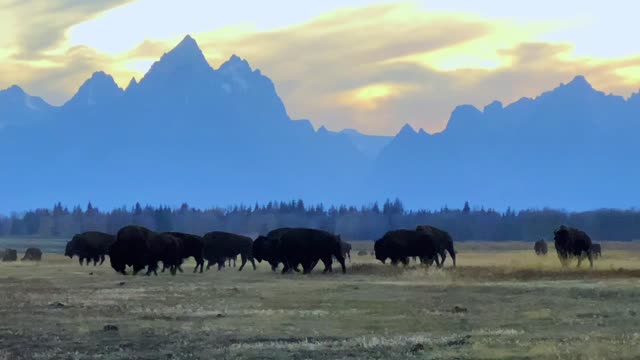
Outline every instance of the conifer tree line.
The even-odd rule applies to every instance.
[[[361,207],[341,206],[306,205],[302,200],[287,202],[272,202],[252,206],[240,205],[227,208],[196,209],[184,203],[178,208],[163,206],[141,206],[138,202],[131,208],[124,207],[108,211],[101,211],[90,203],[85,207],[76,206],[70,209],[59,203],[49,209],[38,209],[8,216],[0,216],[0,237],[35,237],[68,238],[77,233],[92,230],[115,234],[122,226],[133,224],[142,225],[156,231],[176,231],[192,233],[201,235],[212,230],[226,231],[248,235],[253,237],[279,227],[306,227],[326,230],[351,240],[374,240],[379,238],[387,231],[394,229],[413,229],[419,224],[428,224],[447,230],[456,241],[479,240],[504,241],[533,241],[542,238],[552,241],[554,229],[563,224],[583,229],[595,240],[604,241],[608,240],[627,241],[640,239],[640,211],[635,209],[625,210],[604,209],[584,212],[571,212],[549,209],[516,211],[511,209],[501,212],[491,209],[473,208],[467,203],[460,209],[444,207],[438,210],[406,210],[400,200],[396,199]]]

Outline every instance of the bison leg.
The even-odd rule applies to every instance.
[[[443,261],[441,262],[438,256],[438,254],[437,254],[434,256],[437,268],[441,268],[443,264]]]
[[[211,260],[208,260],[206,269],[209,270],[212,265],[212,264]]]
[[[249,261],[251,262],[254,272],[256,269],[256,265],[253,257],[249,257]]]
[[[238,271],[242,271],[244,267],[245,266],[247,261],[247,257],[243,254],[241,254],[241,265]]]
[[[279,264],[275,262],[270,262],[270,265],[273,272],[275,272],[276,271]]]
[[[328,272],[332,272],[332,257],[330,257],[321,260],[325,266],[325,269],[323,270],[323,274],[325,274]]]
[[[225,260],[223,259],[218,261],[218,271],[219,271],[223,268],[225,267]]]
[[[292,267],[289,262],[285,260],[284,262],[283,260],[283,265],[282,274],[289,273],[292,271]]]
[[[409,259],[406,257],[405,257],[401,259],[401,261],[404,267],[408,266],[409,262]]]
[[[312,260],[309,271],[311,272],[315,267],[318,264],[319,260],[320,259],[316,259]]]
[[[311,273],[312,268],[311,264],[313,263],[311,261],[305,260],[302,264],[303,270],[303,274],[307,274]]]
[[[104,265],[103,264],[105,260],[105,255],[101,255],[100,258],[100,265]]]
[[[199,266],[200,268],[200,273],[204,272],[203,271],[204,264],[204,260],[202,259],[196,259],[196,265],[193,271],[195,273],[197,272],[198,268]]]
[[[346,268],[345,261],[344,257],[336,257],[337,260],[341,266],[342,273],[345,274],[346,272]]]

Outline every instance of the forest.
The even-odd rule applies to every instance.
[[[345,239],[356,240],[376,240],[389,230],[402,228],[411,229],[420,224],[429,224],[449,231],[456,241],[480,240],[495,241],[533,241],[543,238],[552,241],[554,229],[563,224],[583,229],[595,240],[633,241],[640,238],[640,211],[635,209],[624,210],[604,209],[582,212],[570,212],[551,209],[507,210],[502,212],[481,207],[472,208],[468,202],[458,209],[444,207],[437,210],[406,210],[399,198],[362,207],[340,206],[307,205],[301,200],[283,202],[204,209],[192,208],[186,203],[177,208],[136,204],[129,208],[125,207],[103,211],[89,203],[86,207],[76,206],[70,209],[59,202],[49,209],[44,208],[0,217],[0,236],[9,237],[68,238],[79,232],[91,230],[115,233],[124,225],[137,224],[158,231],[177,231],[201,234],[215,230],[226,231],[255,236],[279,227],[304,227],[317,228],[339,234]]]

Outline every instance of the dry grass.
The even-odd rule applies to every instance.
[[[637,325],[640,314],[640,250],[633,245],[604,248],[604,257],[596,262],[594,269],[561,268],[555,256],[537,257],[522,244],[470,244],[459,244],[459,267],[439,270],[412,265],[405,269],[378,264],[371,256],[354,256],[347,275],[314,273],[309,276],[273,274],[264,263],[258,269],[239,272],[232,269],[196,274],[189,273],[193,264],[184,265],[186,273],[173,277],[167,274],[156,277],[122,277],[108,267],[79,267],[76,261],[47,253],[42,263],[0,263],[0,359],[160,359],[290,358],[303,359],[415,358],[424,359],[581,359],[640,358],[640,329]],[[354,248],[369,250],[371,243],[355,243]],[[102,331],[107,324],[118,326],[119,331]]]

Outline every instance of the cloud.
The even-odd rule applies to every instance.
[[[459,104],[471,104],[481,108],[495,99],[508,103],[524,96],[533,97],[581,74],[585,75],[597,89],[627,95],[637,89],[640,78],[640,56],[612,58],[576,57],[575,44],[563,42],[546,42],[538,40],[554,24],[530,22],[512,23],[451,12],[444,13],[428,12],[407,4],[386,4],[351,8],[329,12],[308,21],[261,32],[246,26],[229,26],[193,34],[214,69],[233,54],[241,56],[273,80],[292,118],[310,118],[316,127],[324,125],[331,129],[356,128],[368,133],[395,134],[406,122],[431,132],[443,129],[452,110]],[[93,71],[102,70],[112,74],[121,87],[133,76],[140,78],[151,63],[173,47],[185,34],[176,33],[170,37],[148,39],[120,53],[106,54],[86,46],[69,48],[59,45],[65,34],[57,30],[43,42],[34,41],[22,48],[22,54],[40,54],[32,59],[28,56],[17,58],[0,52],[0,61],[12,77],[0,79],[0,87],[11,85],[2,81],[23,84],[29,92],[59,104],[67,100]],[[75,19],[86,18],[120,2],[102,1],[90,11],[85,7]],[[57,3],[70,4],[71,0]],[[66,26],[53,26],[62,30]]]
[[[215,66],[233,53],[243,56],[273,79],[293,118],[310,118],[316,127],[322,125],[335,129],[354,127],[366,132],[393,134],[406,122],[431,132],[443,130],[451,112],[457,105],[467,103],[481,108],[495,99],[508,103],[524,96],[532,97],[571,79],[578,74],[584,74],[597,86],[602,86],[606,90],[629,94],[633,89],[615,71],[623,61],[634,63],[633,59],[607,59],[600,64],[593,59],[572,58],[573,44],[530,41],[536,32],[548,29],[549,25],[524,24],[520,26],[508,23],[477,19],[459,15],[425,13],[408,6],[396,5],[347,10],[330,14],[309,22],[277,31],[247,34],[233,38],[221,39],[212,34],[198,34],[197,39]],[[466,56],[465,50],[476,57],[450,70],[440,64],[450,62],[460,64],[460,56]],[[497,61],[497,66],[486,67],[483,61],[488,58]],[[362,93],[374,95],[363,101]],[[210,54],[225,54],[213,58]]]
[[[0,0],[0,7],[3,11],[0,20],[10,30],[2,28],[3,32],[12,34],[12,38],[3,40],[2,45],[6,47],[11,47],[15,49],[15,57],[19,59],[38,59],[44,51],[53,49],[61,44],[65,38],[66,31],[73,25],[92,18],[101,13],[132,0],[93,0],[89,1],[79,0]]]

